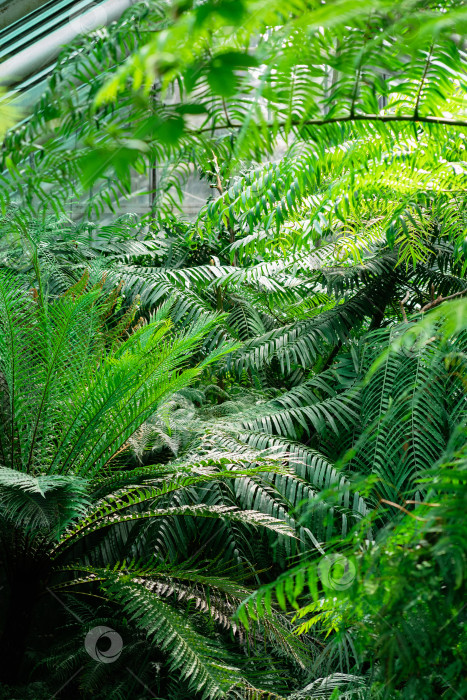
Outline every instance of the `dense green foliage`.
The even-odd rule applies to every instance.
[[[466,695],[466,395],[467,333],[466,62],[463,39],[467,9],[456,0],[337,0],[164,2],[135,3],[116,24],[79,38],[62,53],[43,97],[29,116],[13,129],[11,109],[0,110],[5,130],[0,178],[0,656],[2,663],[0,697],[283,699],[453,699]],[[157,183],[147,215],[138,217],[121,211],[137,177],[152,170]],[[183,216],[183,195],[194,172],[213,190],[192,221]],[[116,215],[110,224],[98,223],[109,208]]]

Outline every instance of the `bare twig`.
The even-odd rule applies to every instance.
[[[229,115],[225,98],[222,98],[222,101],[224,114],[226,118],[226,122],[229,127],[232,126],[232,123]]]
[[[446,300],[450,300],[461,296],[467,294],[467,289],[465,289],[448,296],[444,297],[440,294],[436,299],[432,298],[432,301],[431,301],[421,308],[421,312],[424,312],[428,310],[437,306]]]
[[[415,515],[399,504],[396,503],[385,499],[380,499],[380,503],[384,503],[394,507],[402,511],[403,512],[416,520],[424,522],[424,518]]]
[[[404,322],[408,324],[408,320],[404,305],[408,300],[410,296],[410,292],[408,290],[404,298],[404,299],[399,302]]]
[[[419,114],[419,106],[421,97],[427,74],[431,61],[432,54],[433,50],[433,44],[431,44],[430,48],[425,65],[423,74],[421,79],[419,88],[417,93],[415,106],[414,113],[414,117],[418,118]]]
[[[406,500],[405,503],[406,504],[421,505],[429,507],[440,507],[442,503],[432,503],[424,501],[423,502],[414,500]]]
[[[277,124],[267,122],[266,126],[274,127],[295,126],[323,126],[327,124],[344,123],[355,121],[367,121],[387,123],[398,122],[403,122],[427,124],[440,125],[446,125],[467,128],[467,120],[445,117],[412,115],[380,114],[349,114],[344,116],[329,118],[303,120],[289,120],[286,125],[286,122]],[[241,129],[245,125],[233,123],[216,126],[211,125],[195,130],[188,131],[189,134],[193,134],[217,131],[229,128]]]

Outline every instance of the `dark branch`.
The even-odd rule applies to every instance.
[[[381,123],[403,122],[454,126],[463,128],[467,128],[467,120],[442,117],[413,115],[391,115],[369,114],[359,114],[353,115],[349,114],[344,116],[339,117],[304,120],[305,121],[293,120],[286,122],[288,126],[292,125],[297,127],[312,126],[323,126],[329,124],[346,123],[354,121],[383,122]],[[207,126],[197,130],[191,130],[187,133],[193,134],[223,130],[230,128],[241,129],[245,125],[232,123],[218,126]],[[268,128],[278,125],[271,123],[267,123]],[[278,124],[281,127],[285,126],[285,122]]]

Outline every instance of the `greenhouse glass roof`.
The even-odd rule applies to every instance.
[[[46,2],[39,0],[12,0],[8,2],[0,2],[0,83],[12,87],[20,96],[21,104],[27,104],[33,102],[43,89],[45,80],[52,70],[61,48],[81,33],[86,33],[117,19],[123,11],[133,4],[132,0],[52,0]]]

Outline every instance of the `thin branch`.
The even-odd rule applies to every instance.
[[[417,94],[414,112],[414,116],[418,118],[419,112],[419,106],[422,92],[423,88],[431,61],[432,54],[434,45],[432,43],[428,54],[420,84]]]
[[[406,504],[421,505],[431,507],[440,507],[442,503],[432,503],[424,501],[423,502],[414,500],[406,500],[405,503]]]
[[[420,521],[424,522],[426,520],[423,518],[415,515],[409,511],[404,507],[394,502],[384,499],[380,499],[380,503],[384,503],[394,507],[400,510],[414,519]]]
[[[404,305],[408,300],[410,296],[410,292],[408,290],[403,300],[399,301],[399,303],[401,310],[404,322],[408,324],[408,320]]]
[[[435,299],[434,299],[421,308],[421,313],[435,307],[447,300],[450,300],[461,296],[467,294],[467,289],[465,289],[448,296],[444,298],[441,294]]]
[[[401,115],[361,114],[353,115],[349,114],[344,116],[330,118],[330,119],[323,118],[306,120],[292,120],[287,122],[288,127],[290,125],[299,127],[308,126],[323,126],[328,124],[345,123],[356,121],[369,121],[386,123],[401,122],[454,126],[467,128],[467,120],[443,117],[412,115]],[[194,135],[201,133],[223,130],[230,128],[241,129],[244,125],[235,123],[230,125],[208,126],[195,130],[191,130],[186,133]],[[282,127],[286,126],[286,122],[281,122],[274,124],[271,122],[267,122],[265,127]]]
[[[265,303],[268,308],[269,313],[281,324],[283,324],[284,323],[284,319],[279,318],[271,308],[267,295],[263,295],[265,296]]]
[[[226,119],[227,124],[230,128],[232,125],[232,123],[229,115],[225,98],[223,96],[222,101],[223,109]]]

